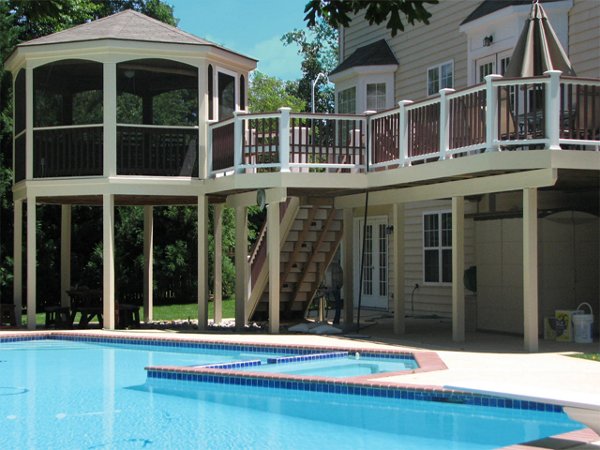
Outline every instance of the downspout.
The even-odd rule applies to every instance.
[[[360,320],[362,300],[364,273],[365,252],[366,248],[366,236],[369,196],[368,184],[365,193],[365,201],[363,221],[362,246],[361,253],[360,273],[359,282],[358,308],[357,315],[357,323],[356,332],[358,333],[360,329]],[[365,173],[368,178],[370,155],[370,120],[368,114],[375,112],[373,111],[366,111],[367,116],[366,121],[366,129],[365,164]]]

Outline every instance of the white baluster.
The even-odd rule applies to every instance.
[[[408,159],[409,154],[408,143],[409,125],[408,120],[408,116],[407,112],[406,107],[414,103],[412,100],[402,100],[398,102],[399,108],[399,157],[401,166],[409,166],[410,162]]]

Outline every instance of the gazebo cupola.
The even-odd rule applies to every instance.
[[[23,202],[27,203],[27,306],[29,327],[35,327],[36,283],[36,241],[35,236],[36,204],[62,204],[61,261],[61,288],[63,299],[70,284],[69,259],[71,204],[102,205],[104,254],[103,295],[105,326],[112,329],[114,313],[114,207],[120,205],[143,205],[147,207],[145,225],[152,226],[152,206],[170,204],[205,204],[205,197],[199,189],[207,172],[207,126],[209,122],[229,118],[237,110],[245,110],[248,75],[256,66],[256,60],[242,55],[131,10],[126,11],[18,45],[4,64],[13,75],[14,109],[13,162],[14,166],[15,278],[15,306],[18,318],[22,309],[21,228]],[[145,283],[146,297],[151,296],[151,257]],[[205,222],[204,212],[199,206],[199,217]]]

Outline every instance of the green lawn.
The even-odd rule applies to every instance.
[[[160,321],[197,319],[197,304],[173,304],[175,305],[161,306],[155,306],[153,309],[153,321]],[[231,318],[235,317],[235,303],[234,299],[228,299],[223,301],[222,306],[222,318]],[[38,313],[36,316],[36,323],[39,325],[45,325],[45,313]],[[209,319],[214,319],[214,302],[209,302]],[[143,307],[140,312],[140,315],[143,321]],[[26,324],[26,317],[23,315],[23,323]]]
[[[197,304],[181,304],[179,305],[159,306],[155,306],[153,310],[153,320],[157,321],[166,320],[178,320],[197,319],[198,311]],[[232,299],[227,299],[222,302],[222,318],[231,318],[235,317],[235,301]],[[209,302],[209,319],[214,319],[214,302]]]
[[[581,353],[579,354],[571,355],[571,356],[579,358],[591,360],[600,362],[600,353]]]

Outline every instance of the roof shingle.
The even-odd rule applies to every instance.
[[[333,70],[331,71],[330,75],[358,66],[383,65],[397,65],[398,62],[392,51],[387,43],[384,39],[380,40],[357,49]]]
[[[21,46],[27,46],[107,39],[128,40],[171,43],[219,46],[210,42],[132,10],[126,10],[116,14],[45,36],[19,44]]]
[[[485,0],[459,24],[462,25],[480,18],[509,6],[526,5],[531,5],[533,0]],[[545,3],[558,1],[562,0],[540,0],[540,2]]]

